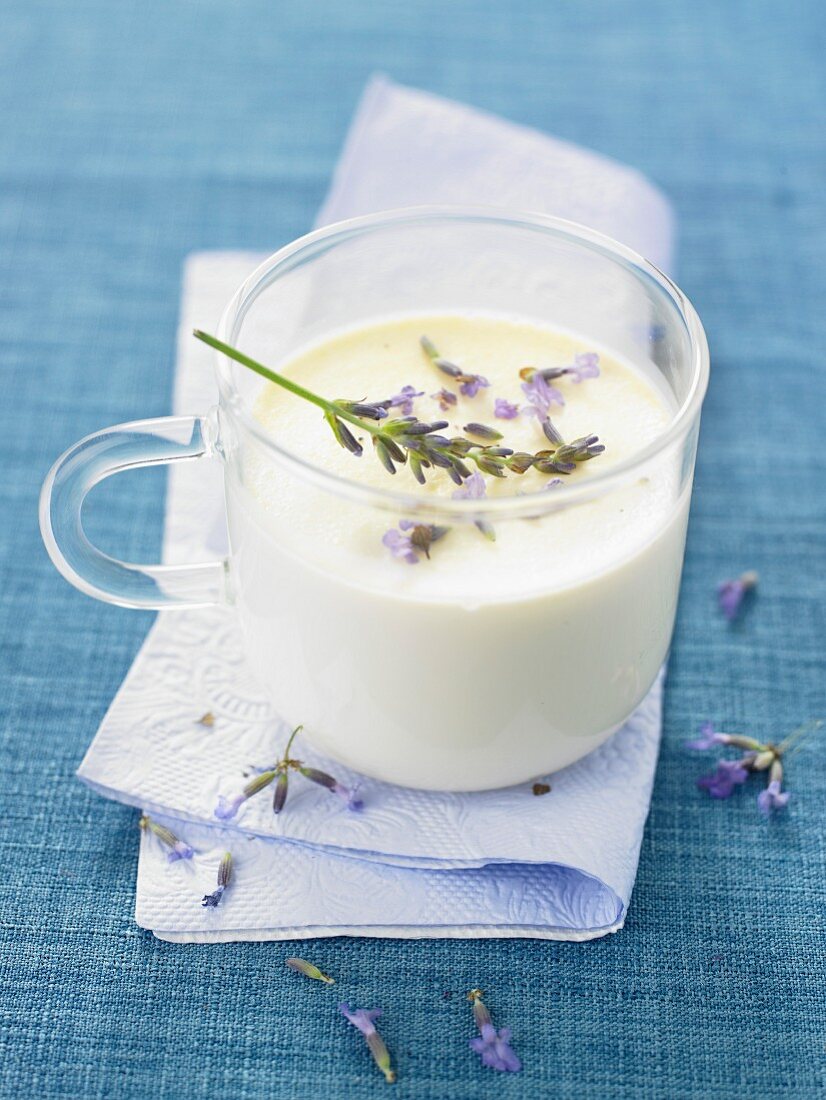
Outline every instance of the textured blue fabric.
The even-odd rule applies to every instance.
[[[744,0],[440,2],[153,0],[4,0],[0,8],[0,338],[4,390],[0,408],[0,691],[2,815],[0,1073],[3,1095],[50,1097],[368,1097],[385,1088],[357,1035],[333,1011],[339,992],[360,1006],[381,1005],[403,1097],[803,1097],[824,1086],[824,744],[805,747],[788,767],[795,800],[788,817],[767,830],[750,794],[728,804],[709,803],[693,786],[701,763],[684,755],[679,742],[705,717],[770,737],[824,710],[825,577],[826,235],[824,128],[824,8],[821,2]],[[88,601],[57,577],[40,544],[35,515],[37,487],[54,455],[97,426],[168,410],[181,261],[193,248],[274,248],[306,229],[320,201],[358,94],[373,68],[612,154],[647,171],[675,199],[682,230],[680,278],[708,327],[715,368],[705,416],[684,587],[667,695],[664,746],[628,926],[616,937],[587,945],[333,940],[299,948],[341,979],[331,991],[284,970],[285,945],[170,947],[137,930],[131,919],[137,846],[135,813],[99,799],[73,779],[73,772],[150,619]],[[138,473],[100,491],[92,527],[104,544],[138,560],[157,554],[162,507],[160,478]],[[525,1072],[509,1078],[482,1069],[465,1045],[472,1030],[463,991],[479,983],[498,1021],[512,1026]],[[713,610],[714,582],[747,566],[762,573],[760,599],[741,625],[728,629]]]

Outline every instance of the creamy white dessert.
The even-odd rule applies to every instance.
[[[415,513],[385,502],[355,503],[345,489],[332,493],[254,448],[228,467],[227,483],[233,564],[251,660],[286,720],[303,724],[322,750],[365,773],[407,785],[447,789],[475,789],[506,785],[565,766],[606,739],[638,704],[654,680],[668,647],[676,606],[688,502],[675,457],[662,455],[611,491],[569,508],[565,495],[633,455],[666,431],[674,410],[654,371],[619,360],[575,337],[525,322],[496,316],[400,317],[332,336],[273,368],[324,397],[383,402],[412,387],[412,413],[422,420],[448,420],[444,435],[464,434],[468,423],[483,423],[502,433],[501,446],[533,453],[551,447],[523,389],[519,371],[581,365],[581,369],[548,382],[558,393],[549,414],[565,441],[595,433],[606,451],[567,474],[538,472],[473,478],[479,514],[439,523],[450,529],[424,553],[406,542]],[[255,408],[255,417],[278,446],[315,467],[362,486],[406,492],[417,502],[437,504],[462,493],[442,469],[428,470],[425,487],[403,465],[392,478],[374,454],[368,434],[353,428],[366,450],[358,459],[337,444],[319,409],[273,384],[265,384]],[[481,534],[473,520],[483,518],[486,500],[527,493],[532,506],[523,518],[488,517],[496,541]],[[444,358],[489,382],[470,396],[421,349],[425,333]],[[439,399],[442,388],[456,396],[455,405]],[[407,411],[396,404],[390,417]]]

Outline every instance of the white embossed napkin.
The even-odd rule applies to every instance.
[[[622,927],[633,883],[659,743],[661,680],[625,728],[598,752],[551,778],[551,793],[536,798],[528,785],[504,791],[457,795],[417,792],[365,780],[361,787],[365,811],[353,815],[326,792],[308,783],[291,791],[287,812],[274,818],[266,794],[248,803],[230,827],[218,827],[212,813],[219,793],[234,793],[247,769],[273,763],[286,734],[245,667],[239,633],[229,611],[211,610],[160,615],[81,765],[79,776],[101,793],[149,810],[197,850],[193,860],[170,864],[155,837],[142,835],[136,920],[163,938],[186,941],[295,938],[337,934],[395,936],[524,936],[587,939]],[[666,200],[635,172],[580,149],[378,77],[366,91],[319,222],[412,202],[472,202],[542,210],[586,222],[619,237],[669,268],[672,250],[672,218]],[[229,296],[262,257],[253,254],[203,253],[189,259],[184,284],[174,412],[201,412],[215,401],[209,351],[190,337],[192,326],[212,327]],[[164,554],[168,561],[201,559],[222,552],[225,544],[219,469],[202,463],[171,467]],[[199,898],[213,889],[219,855],[228,847],[236,860],[235,880],[217,909],[202,909]],[[216,715],[212,728],[196,722],[205,710]],[[326,768],[346,780],[356,778],[331,762]],[[322,759],[302,745],[306,759],[325,766]]]

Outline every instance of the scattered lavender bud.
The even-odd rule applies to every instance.
[[[189,860],[194,854],[194,849],[188,844],[180,839],[168,828],[156,822],[145,813],[139,820],[139,827],[144,830],[148,830],[153,834],[166,846],[170,849],[167,855],[168,862],[172,863],[181,860]]]
[[[536,796],[541,796],[551,792],[551,787],[549,784],[542,782],[535,782],[532,787],[532,793]]]
[[[522,1067],[521,1061],[510,1046],[511,1034],[510,1028],[503,1028],[498,1031],[494,1027],[489,1013],[482,1000],[482,990],[474,989],[467,995],[472,1004],[474,1019],[481,1035],[468,1040],[472,1050],[479,1054],[483,1065],[504,1072],[519,1072]]]
[[[347,1003],[343,1002],[338,1006],[341,1012],[345,1017],[365,1038],[375,1063],[384,1075],[386,1082],[393,1083],[397,1078],[392,1068],[389,1052],[384,1042],[376,1029],[374,1021],[382,1014],[380,1009],[352,1009]]]
[[[499,441],[503,438],[502,433],[486,425],[475,422],[472,422],[464,426],[464,430],[467,434],[484,440],[488,442],[495,443]]]
[[[544,487],[545,491],[554,489],[558,487],[563,485],[564,483],[562,478],[557,477],[549,480]]]
[[[287,799],[289,779],[286,769],[281,770],[276,781],[273,799],[273,814],[279,814],[283,809]]]
[[[750,757],[745,757],[737,761],[722,760],[718,763],[716,772],[710,775],[704,776],[697,780],[697,787],[708,792],[711,797],[717,799],[725,799],[731,796],[736,786],[743,784],[747,780],[749,772],[747,767],[751,762]]]
[[[731,622],[737,617],[747,594],[755,589],[758,583],[758,574],[754,571],[747,571],[738,578],[733,580],[727,580],[720,583],[717,588],[718,604],[726,619]]]
[[[549,417],[545,417],[541,423],[542,429],[544,434],[549,441],[557,446],[563,445],[564,441],[561,434]]]
[[[436,393],[430,395],[433,399],[437,400],[442,411],[447,411],[456,405],[458,401],[457,395],[448,390],[443,388]]]
[[[474,398],[480,389],[489,386],[489,381],[481,375],[465,373],[462,369],[452,362],[440,356],[434,344],[425,336],[420,336],[420,342],[421,346],[432,362],[438,369],[460,383],[460,392],[465,396]]]
[[[430,339],[425,335],[420,336],[420,344],[422,348],[431,360],[435,360],[439,354],[436,348]]]
[[[511,420],[518,417],[520,411],[519,406],[502,397],[496,397],[494,404],[494,415],[498,418],[506,420]]]
[[[335,984],[334,979],[322,971],[315,965],[303,959],[295,957],[290,957],[285,960],[287,966],[292,969],[308,978],[322,982],[326,984]]]
[[[769,782],[765,790],[758,795],[757,801],[760,812],[767,818],[771,817],[772,813],[785,807],[790,799],[790,793],[781,791],[781,787],[783,775],[783,768],[779,758],[775,757],[771,765],[769,776]]]
[[[220,903],[225,892],[231,881],[232,865],[232,857],[230,852],[225,852],[219,864],[217,875],[217,883],[216,890],[212,893],[204,896],[201,903],[203,907],[210,908],[216,908]]]
[[[304,777],[317,784],[322,786],[339,797],[349,809],[356,811],[362,809],[363,803],[357,796],[358,786],[350,788],[336,780],[333,776],[318,769],[302,765],[299,770]]]
[[[436,357],[433,361],[434,365],[445,374],[455,379],[461,379],[463,376],[463,372],[457,365],[442,357]]]

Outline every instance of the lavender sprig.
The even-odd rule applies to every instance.
[[[492,476],[505,477],[508,473],[523,474],[533,466],[543,472],[569,474],[580,464],[595,457],[604,450],[596,435],[582,437],[565,445],[556,429],[545,425],[545,432],[554,449],[531,454],[475,441],[464,436],[448,437],[440,433],[450,425],[444,420],[425,422],[412,415],[384,420],[385,410],[381,402],[374,404],[341,400],[329,401],[296,382],[273,371],[223,342],[199,330],[193,334],[205,343],[263,377],[320,408],[338,444],[356,456],[362,456],[364,447],[351,429],[350,425],[370,435],[376,455],[389,473],[396,474],[396,467],[408,463],[416,480],[425,485],[427,470],[443,469],[457,486],[471,476],[473,466]],[[437,365],[461,383],[462,392],[469,396],[469,389],[489,384],[481,376],[464,374],[451,364],[448,371],[427,337],[422,337],[422,346]]]
[[[472,1005],[474,1019],[481,1035],[469,1040],[470,1048],[480,1055],[483,1065],[503,1072],[518,1072],[522,1067],[521,1061],[510,1046],[511,1034],[510,1028],[502,1028],[497,1031],[493,1025],[489,1011],[482,1000],[483,994],[480,989],[473,989],[468,994],[468,999]]]
[[[351,811],[362,810],[363,802],[358,796],[358,787],[349,788],[325,772],[305,765],[301,760],[291,757],[290,753],[294,740],[304,727],[300,724],[292,732],[281,758],[275,766],[260,772],[233,799],[220,796],[213,815],[219,820],[228,821],[233,819],[244,802],[275,782],[273,798],[273,813],[278,814],[283,810],[288,794],[290,772],[297,772],[307,779],[323,787],[340,798]]]
[[[191,846],[177,837],[170,829],[156,822],[144,813],[139,820],[139,827],[152,833],[166,846],[170,849],[167,855],[168,862],[172,863],[181,860],[189,860],[195,853]]]
[[[352,1009],[348,1003],[342,1002],[339,1006],[340,1011],[351,1024],[364,1036],[371,1054],[377,1066],[383,1074],[387,1083],[395,1083],[396,1075],[392,1067],[389,1051],[375,1026],[375,1020],[382,1015],[381,1009]]]
[[[697,786],[716,799],[728,799],[736,788],[745,784],[750,775],[766,771],[768,778],[767,787],[758,795],[757,802],[760,812],[767,817],[786,806],[790,798],[789,792],[781,789],[784,772],[782,759],[788,756],[790,747],[820,728],[824,724],[819,721],[801,727],[777,745],[771,742],[763,743],[753,738],[735,734],[717,732],[709,721],[702,724],[699,738],[686,742],[686,747],[701,751],[706,751],[717,746],[729,746],[739,749],[744,754],[737,760],[719,760],[715,772],[698,778]]]
[[[204,908],[215,908],[219,905],[228,886],[230,885],[232,873],[232,858],[231,853],[227,851],[223,855],[218,867],[217,878],[217,885],[215,891],[204,896],[201,903]]]

